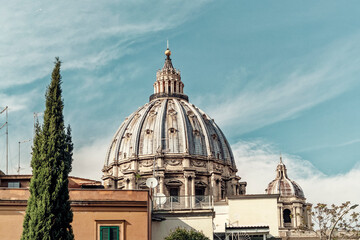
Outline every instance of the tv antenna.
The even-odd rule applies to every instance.
[[[8,106],[7,106],[2,110],[1,110],[0,114],[4,113],[5,111],[6,113],[6,121],[0,128],[1,130],[5,125],[6,127],[6,174],[8,174]]]

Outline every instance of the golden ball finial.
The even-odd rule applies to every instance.
[[[165,50],[165,55],[169,57],[171,55],[171,51],[167,48],[166,52]]]

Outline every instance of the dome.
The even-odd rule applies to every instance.
[[[161,151],[166,155],[192,155],[224,161],[224,162],[235,166],[233,155],[230,147],[224,135],[214,121],[206,114],[198,108],[184,99],[176,98],[160,98],[151,101],[140,108],[128,117],[121,125],[114,137],[106,158],[105,166],[111,165],[112,161],[121,161],[130,158],[139,157],[156,154]]]
[[[290,180],[287,175],[287,170],[285,165],[282,161],[282,159],[280,156],[280,162],[277,167],[277,174],[276,179],[269,183],[267,190],[266,188],[267,195],[268,194],[280,194],[280,197],[290,197],[294,196],[296,197],[305,198],[304,193],[300,186],[294,181]]]
[[[182,81],[180,72],[174,68],[170,57],[170,50],[167,48],[165,62],[163,68],[156,73],[156,80],[153,86],[154,92],[150,97],[149,102],[138,109],[125,119],[115,134],[111,142],[106,155],[102,178],[106,187],[122,189],[129,189],[146,188],[145,182],[149,178],[157,178],[159,184],[153,191],[170,196],[212,195],[217,200],[230,195],[245,194],[246,182],[239,182],[240,177],[236,176],[237,171],[233,155],[229,144],[219,127],[207,114],[189,102],[188,97],[183,91],[184,85]]]

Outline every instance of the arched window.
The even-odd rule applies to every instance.
[[[289,209],[285,209],[283,212],[283,217],[284,223],[291,223],[291,211]]]

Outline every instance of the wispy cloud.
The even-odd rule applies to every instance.
[[[71,175],[76,176],[99,180],[101,179],[102,173],[101,171],[104,165],[105,161],[105,157],[107,149],[110,143],[111,137],[106,137],[108,138],[99,139],[91,144],[75,150],[74,154],[73,168]]]
[[[355,190],[358,188],[356,179],[360,179],[360,165],[357,165],[347,173],[330,176],[325,175],[314,167],[309,161],[305,160],[298,156],[282,153],[284,163],[287,167],[289,177],[300,185],[304,191],[305,195],[309,202],[316,203],[320,202],[331,203],[339,203],[347,201],[358,203],[360,198],[360,192]],[[232,146],[236,160],[236,163],[239,170],[239,174],[244,180],[248,182],[248,193],[264,193],[268,183],[274,179],[276,167],[279,161],[280,151],[273,144],[260,140],[253,141],[240,141]]]
[[[106,96],[99,89],[100,85],[109,82],[118,83],[124,81],[125,77],[138,72],[133,69],[126,69],[126,73],[120,71],[129,66],[129,62],[115,69],[106,68],[110,64],[139,49],[134,48],[135,45],[153,37],[157,33],[174,28],[197,16],[195,13],[209,1],[163,1],[151,2],[143,0],[137,1],[63,1],[50,3],[46,1],[25,2],[16,0],[9,2],[3,2],[0,12],[0,106],[8,106],[12,112],[10,145],[11,159],[16,157],[18,141],[32,136],[32,112],[42,111],[44,107],[43,103],[45,88],[49,80],[53,61],[55,56],[59,56],[62,61],[62,74],[71,73],[70,79],[77,82],[64,81],[65,109],[65,117],[75,128],[74,140],[82,139],[82,143],[89,140],[86,144],[91,145],[94,137],[94,133],[84,136],[78,126],[85,126],[84,122],[98,124],[99,119],[94,120],[94,115],[101,105],[109,102],[112,97],[111,105],[115,104],[114,96]],[[28,165],[30,148],[26,152],[26,167]],[[80,115],[78,109],[87,110],[86,114]],[[95,104],[94,99],[103,102]],[[70,111],[70,105],[77,106]],[[22,173],[31,171],[28,167]],[[91,127],[87,125],[86,133]],[[76,105],[76,101],[81,102]],[[3,170],[3,164],[0,165]]]
[[[194,11],[203,5],[206,1],[189,2],[177,1],[160,1],[156,2],[140,1],[123,1],[101,2],[88,1],[76,2],[61,2],[51,3],[44,1],[31,2],[11,1],[2,4],[0,11],[0,67],[0,88],[32,82],[48,73],[48,67],[45,63],[52,60],[54,56],[60,56],[66,60],[65,68],[92,68],[97,65],[102,65],[115,58],[120,58],[129,51],[129,47],[133,41],[140,39],[150,33],[157,32],[177,26],[183,23],[193,16]]]
[[[5,93],[0,93],[0,107],[4,108],[6,105],[9,106],[9,111],[14,112],[16,112],[24,109],[31,104],[34,97],[39,95],[39,91],[35,89],[21,94],[15,94],[9,95]]]
[[[351,145],[360,143],[360,139],[352,139],[354,140],[347,141],[342,143],[330,145],[323,145],[315,146],[298,150],[298,151],[295,152],[299,153],[306,152],[316,150],[332,148],[336,148],[345,147]]]
[[[270,73],[266,72],[257,73],[245,85],[237,86],[236,93],[230,95],[228,91],[219,92],[214,101],[207,103],[210,115],[223,126],[233,127],[236,126],[238,133],[248,132],[279,121],[295,117],[303,111],[332,98],[348,90],[357,82],[360,75],[360,70],[358,67],[360,63],[360,47],[358,43],[360,39],[359,34],[340,41],[334,42],[322,49],[296,60],[296,65],[289,66],[289,69],[284,69],[287,63],[282,66],[273,67]],[[243,67],[239,67],[240,71],[234,70],[236,74],[232,74],[228,76],[234,83],[234,79],[243,82],[242,78],[247,77],[246,71]],[[210,96],[206,96],[208,100]],[[235,92],[234,89],[230,92]]]

